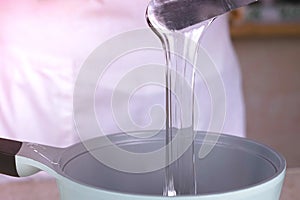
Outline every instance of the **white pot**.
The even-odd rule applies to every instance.
[[[80,200],[84,199],[93,200],[105,199],[106,200],[139,200],[143,199],[150,200],[170,199],[161,195],[164,183],[164,169],[159,170],[147,173],[136,174],[121,172],[106,166],[97,160],[90,152],[95,153],[100,152],[108,146],[102,142],[100,137],[86,142],[95,145],[89,152],[86,147],[83,143],[79,143],[67,148],[57,148],[36,144],[0,139],[0,173],[21,177],[30,175],[42,170],[47,172],[56,178],[60,190],[61,200]],[[224,135],[221,135],[212,151],[203,159],[197,159],[196,164],[196,176],[198,188],[197,195],[181,196],[172,197],[176,199],[219,200],[279,200],[286,169],[286,162],[282,156],[270,148],[266,146],[247,139]],[[162,132],[149,139],[135,138],[131,136],[123,134],[117,134],[108,136],[111,141],[118,146],[128,148],[138,153],[143,152],[148,149],[158,149],[164,146],[164,133]],[[199,131],[196,135],[195,144],[196,150],[205,143],[212,143],[213,141],[204,140],[206,134]]]

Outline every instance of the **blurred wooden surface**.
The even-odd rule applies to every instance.
[[[248,23],[244,24],[241,24],[231,25],[230,31],[233,38],[240,38],[259,37],[300,37],[300,23],[293,23],[273,24],[269,24]]]

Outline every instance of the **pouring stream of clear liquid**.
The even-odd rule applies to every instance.
[[[166,154],[166,163],[172,163],[165,168],[165,184],[163,192],[165,196],[188,195],[196,194],[197,192],[196,174],[195,167],[195,153],[193,140],[194,136],[195,121],[194,116],[194,92],[196,63],[197,59],[198,45],[205,31],[214,19],[210,19],[200,23],[196,27],[192,27],[178,31],[172,31],[160,30],[153,22],[152,16],[147,16],[149,24],[152,29],[159,37],[163,45],[165,54],[167,67],[166,72],[166,146],[168,146]],[[190,146],[186,149],[184,154],[178,159],[178,153],[183,152],[187,141],[192,141]],[[171,144],[171,142],[175,136],[181,137],[178,144]]]
[[[167,68],[166,73],[166,144],[167,148],[166,157],[166,163],[169,164],[166,168],[166,176],[164,192],[165,196],[197,194],[196,173],[194,166],[195,160],[194,143],[193,143],[195,123],[194,92],[195,79],[198,45],[205,31],[217,16],[254,2],[257,0],[160,0],[151,0],[148,6],[146,15],[148,24],[161,40],[165,52]],[[180,136],[179,143],[172,144],[173,137]],[[191,142],[189,149],[184,149],[186,144],[186,140]],[[177,152],[186,151],[180,158]]]

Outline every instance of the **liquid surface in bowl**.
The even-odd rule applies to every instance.
[[[284,159],[267,147],[245,139],[229,136],[222,135],[213,151],[208,156],[203,159],[197,159],[195,164],[197,188],[197,195],[222,193],[244,189],[261,184],[279,175],[284,169]],[[108,167],[103,164],[93,156],[105,148],[113,148],[110,146],[99,146],[93,150],[93,155],[85,149],[83,145],[79,144],[71,148],[64,153],[60,161],[61,170],[60,173],[70,179],[81,184],[100,189],[105,190],[124,193],[162,196],[164,184],[164,169],[158,170],[150,173],[136,174],[121,172]],[[150,152],[156,149],[161,149],[164,145],[164,132],[151,139],[145,140],[138,139],[120,140],[119,137],[111,136],[111,140],[121,148],[130,152],[141,153]],[[203,143],[204,133],[196,133],[195,147],[199,148]],[[73,154],[81,149],[80,154]]]

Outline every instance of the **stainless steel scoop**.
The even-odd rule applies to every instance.
[[[184,29],[197,24],[204,21],[218,16],[226,13],[230,11],[247,5],[258,0],[152,0],[149,4],[147,9],[147,13],[149,24],[156,28],[165,29],[175,31]]]

